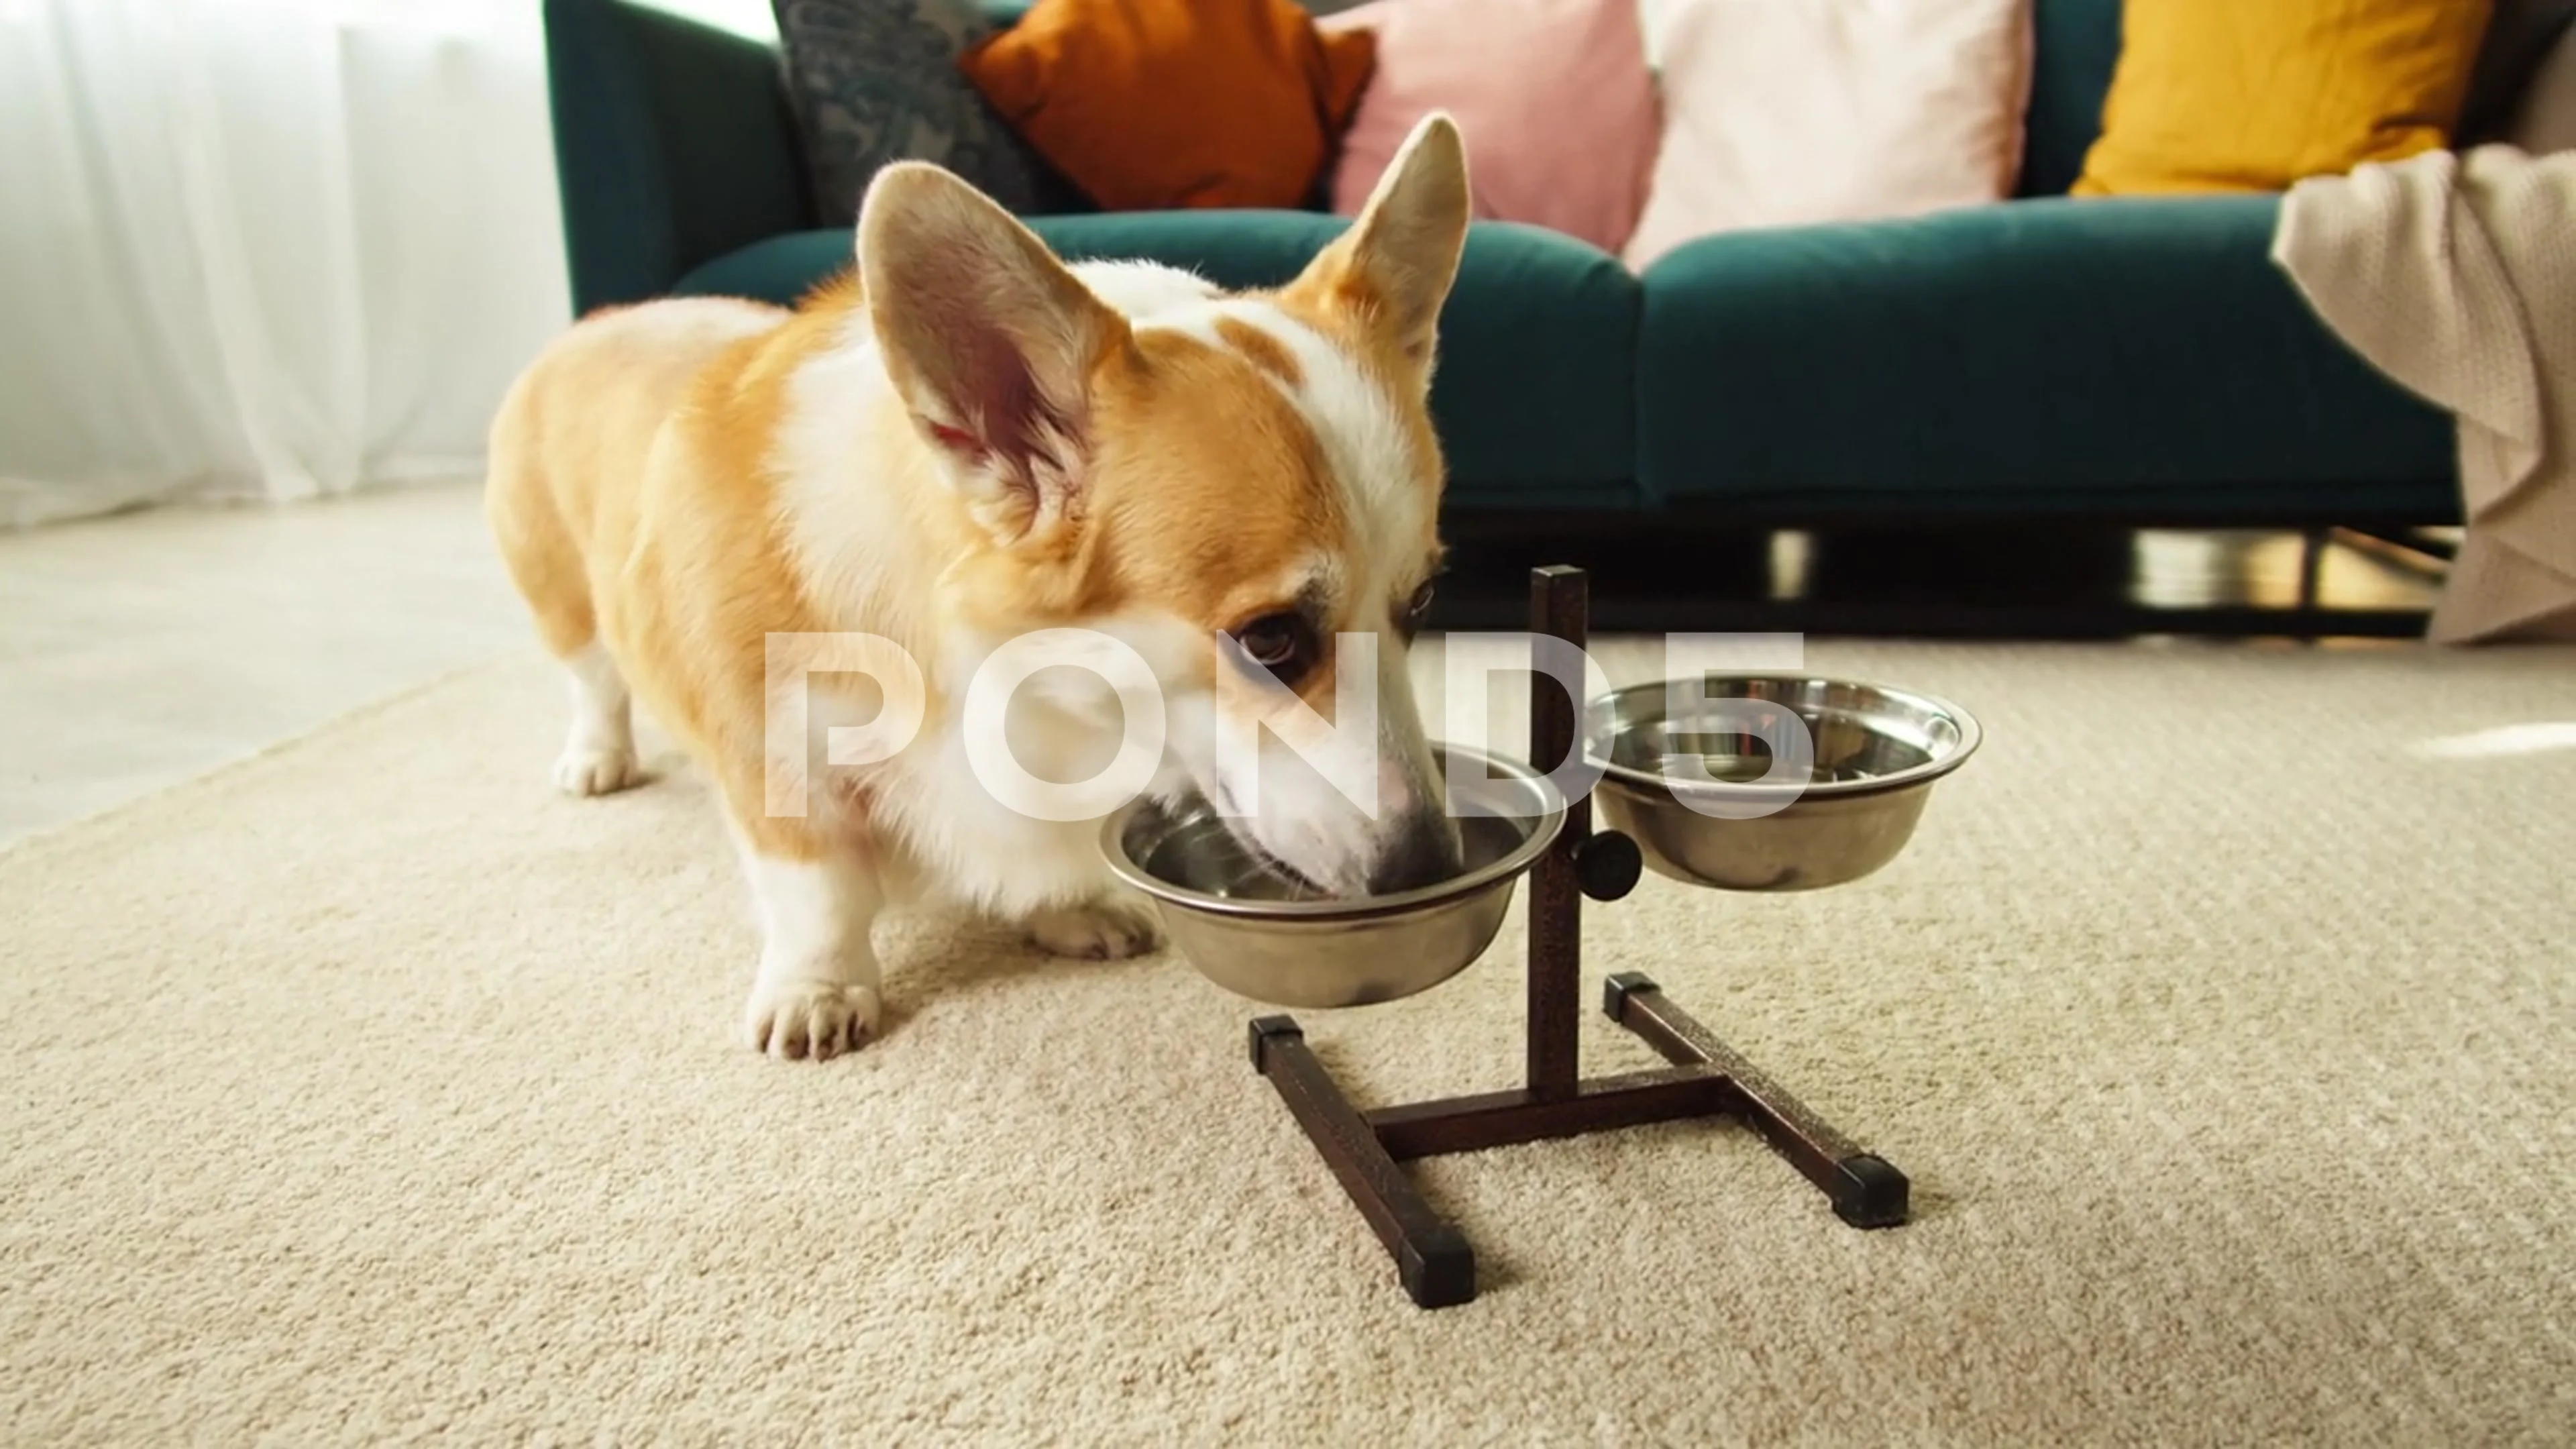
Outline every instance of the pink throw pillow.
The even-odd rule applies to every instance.
[[[1354,216],[1416,122],[1429,111],[1446,110],[1458,121],[1466,144],[1476,216],[1548,227],[1617,253],[1627,241],[1644,201],[1659,130],[1659,106],[1645,55],[1636,0],[1378,0],[1318,22],[1327,30],[1362,28],[1376,32],[1376,66],[1343,142],[1333,181],[1333,210]]]
[[[1664,133],[1646,205],[1623,254],[1636,270],[1694,237],[1730,230],[1897,217],[2009,198],[2021,165],[2032,64],[2031,0],[1659,0]]]

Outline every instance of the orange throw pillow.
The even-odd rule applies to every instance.
[[[1309,203],[1374,67],[1374,39],[1364,30],[1326,36],[1293,0],[1038,0],[1020,22],[965,54],[959,66],[1024,140],[1106,211],[1178,208],[1297,208]]]

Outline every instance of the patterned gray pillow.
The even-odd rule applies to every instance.
[[[1038,210],[1047,200],[1040,167],[1029,151],[956,66],[960,56],[992,29],[973,0],[772,0],[791,93],[800,123],[820,219],[826,225],[850,226],[867,183],[882,166],[899,159],[927,160],[946,166],[1016,213]]]

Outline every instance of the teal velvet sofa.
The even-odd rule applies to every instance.
[[[1695,519],[1713,528],[1879,526],[1911,520],[2082,520],[2133,526],[2405,526],[2456,522],[2458,506],[2449,419],[2383,380],[2320,325],[2267,257],[2278,200],[2267,196],[2071,200],[2065,195],[2093,138],[2120,44],[2119,0],[2037,0],[2037,67],[2018,199],[1915,219],[1710,236],[1666,256],[1641,277],[1589,245],[1530,226],[1477,223],[1446,313],[1434,410],[1451,464],[1451,524],[1669,537]],[[850,258],[846,231],[817,229],[774,51],[626,0],[546,0],[550,77],[572,284],[577,310],[662,295],[720,293],[789,301]],[[1095,213],[1071,206],[1028,221],[1067,257],[1137,256],[1185,265],[1229,286],[1274,283],[1290,275],[1343,225],[1320,211]]]

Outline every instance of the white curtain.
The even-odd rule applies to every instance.
[[[513,374],[568,318],[537,0],[0,0],[0,528],[182,497],[300,499],[425,476],[479,473],[488,417]]]
[[[488,419],[515,372],[569,318],[538,0],[0,0],[0,529],[182,498],[296,500],[422,477],[480,474]],[[775,38],[770,0],[650,0],[747,36]],[[1320,12],[1350,0],[1308,0]]]

